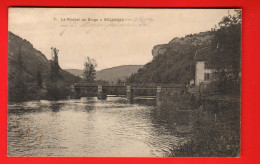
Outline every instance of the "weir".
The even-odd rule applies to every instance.
[[[187,88],[183,85],[178,84],[174,85],[149,85],[151,84],[143,85],[145,84],[140,85],[132,84],[134,85],[127,84],[129,85],[100,85],[80,84],[72,84],[74,85],[70,85],[70,98],[73,99],[78,99],[82,97],[97,97],[98,100],[106,100],[108,94],[117,95],[125,95],[126,97],[127,102],[132,103],[133,103],[134,97],[138,95],[139,96],[154,96],[152,95],[147,95],[147,92],[149,93],[148,94],[155,93],[157,106],[161,106],[166,103],[170,100],[171,101],[175,100],[177,101],[182,93],[187,91]],[[148,92],[148,91],[152,91],[154,92]]]
[[[132,87],[131,86],[127,86],[126,91],[126,96],[127,100],[129,103],[133,103],[133,96],[134,98]]]
[[[156,102],[157,106],[161,106],[162,102],[162,92],[161,94],[162,89],[161,86],[157,86],[156,93]]]
[[[98,89],[97,96],[98,100],[106,100],[107,98],[107,93],[105,89],[102,89],[104,88],[100,85],[98,85]]]

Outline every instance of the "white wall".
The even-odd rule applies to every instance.
[[[205,62],[203,61],[198,61],[196,62],[195,75],[195,85],[199,85],[200,83],[204,81],[204,74],[207,73],[212,73],[212,70],[210,69],[205,69]]]

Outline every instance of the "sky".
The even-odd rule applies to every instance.
[[[49,59],[51,59],[51,47],[56,47],[59,51],[59,63],[62,69],[83,69],[87,57],[95,59],[97,63],[97,70],[123,65],[143,65],[152,60],[152,49],[155,45],[162,44],[166,44],[171,41],[174,37],[184,37],[185,35],[208,31],[215,27],[222,17],[228,15],[228,9],[151,9],[95,8],[9,8],[9,22],[8,27],[10,31],[33,44],[34,48],[40,51]]]

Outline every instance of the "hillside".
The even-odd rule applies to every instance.
[[[17,71],[18,67],[18,62],[19,46],[20,44],[20,49],[22,64],[23,65],[22,69],[24,81],[27,83],[35,83],[36,81],[37,73],[41,71],[42,78],[44,82],[48,80],[50,69],[50,62],[46,57],[46,56],[39,51],[34,48],[32,44],[28,41],[16,35],[9,31],[8,36],[8,80],[9,86],[13,86],[12,85],[16,76]],[[78,80],[79,80],[79,78],[64,70],[60,69],[60,73],[62,77],[65,82],[74,82]]]
[[[122,66],[114,67],[110,68],[101,70],[97,72],[96,77],[97,80],[105,80],[107,81],[116,83],[118,79],[125,81],[125,79],[131,75],[132,74],[137,72],[138,70],[139,69],[143,67],[143,65],[126,65]]]
[[[203,32],[196,34],[190,35],[180,38],[177,37],[172,39],[168,44],[162,44],[154,46],[152,50],[153,60],[147,64],[135,74],[128,78],[126,82],[135,83],[186,83],[190,81],[190,80],[194,78],[194,65],[193,67],[194,62],[193,57],[194,59],[194,53],[196,50],[206,46],[211,45],[213,37],[213,33],[209,31],[207,32]]]
[[[96,80],[103,80],[108,81],[111,83],[115,83],[119,80],[118,79],[125,81],[125,79],[129,77],[132,74],[137,72],[138,70],[139,69],[143,67],[142,65],[122,65],[124,66],[119,66],[110,68],[97,71],[96,76]],[[83,70],[73,69],[67,69],[65,70],[77,76],[82,77],[83,77]]]
[[[68,72],[69,72],[74,75],[79,77],[83,78],[83,70],[75,69],[64,69]]]

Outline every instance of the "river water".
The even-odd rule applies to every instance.
[[[171,149],[180,145],[187,141],[189,135],[185,132],[189,127],[185,118],[178,116],[176,117],[157,108],[154,99],[144,99],[136,100],[134,104],[128,104],[124,98],[116,97],[108,97],[108,99],[100,101],[95,98],[84,98],[77,100],[47,101],[32,101],[20,103],[9,103],[8,108],[8,156],[67,156],[124,157],[163,157],[171,155]]]

